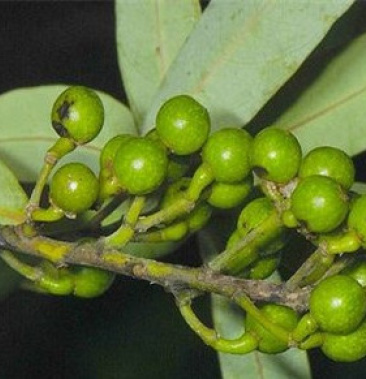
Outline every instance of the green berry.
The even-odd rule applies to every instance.
[[[251,231],[259,226],[262,222],[266,220],[268,216],[276,210],[272,202],[266,197],[261,197],[263,198],[258,198],[252,201],[244,207],[239,216],[237,223],[237,227],[241,234],[245,235]]]
[[[342,271],[342,273],[351,277],[359,283],[362,287],[366,287],[366,260],[362,259],[354,263],[354,264]]]
[[[279,340],[269,331],[262,326],[258,321],[249,314],[246,316],[245,330],[257,336],[259,341],[258,350],[264,353],[273,354],[282,352],[288,349],[288,345],[286,343]],[[261,309],[264,315],[268,317],[270,321],[290,332],[297,326],[298,320],[298,315],[294,310],[288,307],[276,304],[266,304]]]
[[[325,279],[319,283],[311,293],[309,303],[310,313],[321,329],[326,332],[338,334],[347,334],[354,331],[360,325],[366,314],[366,294],[364,290],[358,282],[349,276],[339,274]]]
[[[271,127],[263,130],[255,136],[252,146],[251,155],[251,164],[258,176],[267,180],[279,183],[286,183],[295,177],[300,166],[302,154],[300,145],[294,135],[282,129]]]
[[[167,147],[173,152],[178,155],[186,155],[191,154],[199,150],[205,142],[210,132],[210,120],[208,112],[203,106],[190,96],[184,95],[180,95],[172,98],[164,103],[158,112],[156,119],[156,130],[160,138]]]
[[[299,177],[303,178],[314,175],[321,175],[330,177],[340,184],[346,189],[348,189],[353,185],[355,176],[355,169],[351,158],[343,151],[334,147],[325,146],[316,148],[309,152],[303,159],[299,172]]]
[[[324,341],[321,347],[321,349],[326,356],[331,359],[335,361],[342,362],[353,362],[361,359],[366,356],[366,321],[364,321],[358,328],[351,333],[344,335],[325,333],[324,337]]]
[[[84,144],[94,139],[100,132],[104,122],[104,110],[103,105],[98,95],[90,89],[82,86],[72,86],[65,90],[56,100],[53,106],[51,115],[52,125],[56,132],[62,137],[70,138],[78,144]]]
[[[157,189],[162,183],[166,176],[168,164],[168,159],[166,153],[157,142],[147,138],[139,137],[141,138],[132,138],[122,145],[117,151],[114,162],[114,170],[119,182],[124,189],[131,194],[136,195],[142,195],[150,193]]]
[[[90,267],[74,267],[72,271],[74,282],[74,288],[73,292],[75,296],[79,297],[88,298],[96,297],[102,295],[110,286],[115,278],[115,274],[107,271],[96,268]]]
[[[247,177],[250,171],[250,163],[249,154],[252,138],[245,130],[234,128],[226,128],[213,133],[208,139],[202,150],[202,160],[209,166],[213,173],[215,179],[220,182],[230,183],[243,181]]]
[[[348,210],[348,199],[347,195],[341,186],[331,178],[317,175],[304,178],[299,183],[292,194],[291,199],[291,211],[298,220],[304,222],[309,231],[317,233],[323,233],[332,231],[340,225],[346,217]]]
[[[366,195],[364,194],[355,199],[351,204],[351,208],[348,217],[347,223],[349,228],[355,230],[358,235],[362,241],[364,246],[366,242]]]
[[[123,144],[132,138],[133,138],[133,136],[129,134],[120,134],[112,138],[104,145],[100,155],[100,165],[101,169],[105,169],[105,168],[109,171],[111,171],[113,167],[113,162],[115,158],[117,152],[122,144]]]
[[[215,182],[212,184],[209,196],[208,195],[207,201],[209,204],[217,208],[224,209],[228,209],[233,208],[241,204],[247,197],[251,191],[253,187],[253,180],[252,175],[242,181],[233,183]]]
[[[71,294],[73,290],[73,285],[74,285],[72,277],[67,270],[57,270],[57,277],[50,275],[42,275],[36,283],[36,286],[43,290],[52,295],[60,295],[62,296]]]
[[[52,204],[61,209],[66,213],[70,213],[75,214],[83,212],[89,209],[97,199],[99,190],[99,183],[97,178],[91,169],[82,163],[68,163],[57,170],[53,176],[50,186],[50,200]]]
[[[259,280],[261,280],[265,279],[271,275],[277,268],[279,263],[279,256],[277,253],[276,255],[272,255],[264,257],[260,259],[253,263],[249,269],[249,275],[248,275],[250,279]]]

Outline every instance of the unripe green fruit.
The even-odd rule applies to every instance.
[[[346,216],[348,211],[348,199],[347,195],[341,186],[332,179],[324,176],[317,175],[304,178],[299,183],[292,194],[291,199],[291,210],[297,219],[304,222],[309,231],[319,233],[323,233],[332,231],[342,223]]]
[[[262,223],[275,209],[273,202],[265,197],[255,199],[245,206],[241,212],[238,218],[237,224],[237,228],[242,235],[245,235]]]
[[[330,177],[340,184],[346,189],[348,189],[353,185],[355,176],[355,169],[351,158],[343,151],[334,147],[325,146],[316,148],[309,152],[303,159],[299,172],[299,177],[303,178],[314,175],[321,175]]]
[[[352,332],[360,325],[366,314],[366,294],[364,290],[357,281],[346,275],[337,275],[327,278],[320,282],[311,293],[309,303],[310,313],[321,329],[326,332],[338,334],[347,334]]]
[[[335,361],[342,362],[353,362],[361,359],[366,356],[366,321],[363,321],[361,325],[355,330],[352,333],[344,335],[325,333],[323,345],[322,344],[321,349],[326,356],[331,359]]]
[[[196,205],[196,206],[193,210],[189,215],[185,217],[186,222],[188,223],[188,227],[190,232],[193,233],[203,228],[207,223],[209,221],[212,214],[212,209],[210,205],[203,201]]]
[[[58,272],[58,278],[47,275],[40,276],[38,283],[37,281],[37,286],[48,293],[52,295],[58,295],[62,296],[71,294],[73,290],[74,285],[72,276],[69,274],[67,270],[61,271],[60,269]]]
[[[162,183],[166,176],[168,164],[168,159],[166,153],[157,142],[146,138],[131,138],[119,148],[116,154],[114,162],[114,170],[119,182],[124,189],[131,194],[136,195],[141,195],[150,193],[157,189]]]
[[[158,112],[156,119],[156,130],[163,143],[173,152],[178,155],[186,155],[191,154],[199,150],[205,142],[210,132],[210,120],[208,112],[203,106],[190,96],[184,95],[179,95],[170,99],[164,103]]]
[[[252,264],[250,268],[249,269],[249,273],[248,277],[251,279],[257,280],[261,280],[265,279],[274,273],[274,272],[277,268],[279,263],[279,256],[277,253],[276,255],[272,255],[261,258]]]
[[[68,163],[57,170],[53,176],[50,185],[50,199],[51,203],[65,212],[75,214],[83,212],[89,209],[97,199],[99,190],[99,183],[97,178],[91,169],[82,163]]]
[[[344,270],[343,269],[342,274],[349,276],[358,282],[362,287],[366,287],[366,260],[364,259],[354,263],[352,266],[348,267]]]
[[[80,297],[87,298],[91,298],[99,296],[106,292],[111,285],[115,277],[114,273],[99,269],[91,267],[74,267],[72,271],[74,282],[74,288],[73,292],[75,296]]]
[[[245,330],[256,335],[259,340],[258,350],[264,353],[273,354],[282,352],[288,349],[288,345],[277,338],[260,324],[260,323],[249,314],[246,316]],[[282,327],[288,331],[292,331],[297,326],[298,320],[298,315],[294,310],[288,307],[276,304],[266,304],[260,309],[273,323]]]
[[[128,134],[119,134],[109,140],[104,146],[101,152],[100,157],[100,165],[101,169],[108,169],[110,172],[113,168],[113,162],[115,158],[116,154],[120,147],[121,146],[132,138],[134,138],[132,135]]]
[[[253,187],[253,177],[251,176],[240,182],[232,183],[214,182],[211,187],[211,189],[207,202],[211,205],[217,208],[224,209],[228,209],[233,208],[239,205],[244,201],[251,191]]]
[[[295,177],[300,166],[302,154],[300,145],[295,136],[287,131],[278,128],[272,127],[263,130],[255,136],[252,146],[251,155],[251,164],[258,176],[267,180],[279,183],[286,183]]]
[[[347,223],[349,228],[355,230],[357,234],[361,240],[364,246],[366,242],[366,195],[364,194],[354,200],[351,204],[351,208],[348,217]]]
[[[245,130],[234,128],[226,128],[213,133],[208,139],[202,150],[202,160],[209,166],[213,173],[214,178],[218,181],[228,183],[239,182],[245,179],[248,175],[250,171],[250,161],[249,154],[252,138]]]
[[[53,106],[51,115],[52,125],[56,132],[62,137],[70,138],[78,144],[84,144],[91,141],[99,134],[104,122],[104,110],[103,105],[98,95],[90,89],[82,86],[72,86],[65,90],[56,100]]]

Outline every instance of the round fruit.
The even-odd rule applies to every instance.
[[[325,146],[316,148],[309,152],[303,159],[299,172],[299,177],[303,178],[314,175],[321,175],[330,177],[340,184],[346,189],[348,189],[353,185],[355,176],[355,169],[351,158],[343,151],[334,147]]]
[[[130,194],[137,195],[141,195],[150,193],[159,187],[165,179],[168,165],[168,159],[166,153],[157,142],[147,138],[132,138],[122,145],[117,151],[114,162],[114,167],[115,173],[122,187],[127,190]]]
[[[97,199],[99,190],[99,183],[97,178],[91,169],[82,163],[68,163],[57,170],[53,176],[50,186],[50,202],[67,213],[80,213],[89,209]]]
[[[366,195],[364,194],[354,200],[351,204],[351,208],[348,217],[348,222],[347,220],[348,227],[356,231],[364,245],[366,241]]]
[[[259,341],[258,350],[264,353],[273,354],[282,352],[288,349],[288,345],[284,342],[279,340],[272,333],[266,329],[255,319],[249,314],[246,316],[245,330],[254,334],[258,337]],[[288,331],[292,331],[297,326],[298,320],[298,315],[294,310],[288,307],[276,304],[266,304],[260,310],[268,317],[270,321],[282,327]]]
[[[114,273],[103,270],[97,268],[89,267],[74,267],[72,272],[74,280],[74,290],[73,292],[75,296],[86,298],[90,298],[99,296],[105,292],[109,288],[113,281],[115,277]]]
[[[252,176],[251,176],[240,182],[232,183],[214,182],[211,187],[211,189],[207,202],[211,205],[217,208],[225,209],[229,209],[235,207],[239,205],[244,201],[251,191],[253,184],[253,180]]]
[[[220,182],[224,182],[228,183],[239,182],[245,179],[248,175],[250,171],[250,163],[249,154],[252,138],[245,130],[234,128],[226,128],[213,133],[208,139],[202,150],[202,159],[211,169],[216,180]]]
[[[104,110],[103,105],[98,95],[90,89],[82,86],[72,86],[65,90],[56,100],[53,106],[51,115],[52,125],[55,130],[60,136],[69,138],[80,144],[84,144],[94,139],[99,134],[104,122]]]
[[[72,277],[67,270],[58,270],[58,276],[56,277],[49,275],[42,275],[36,283],[37,286],[48,293],[54,295],[60,295],[62,296],[71,294],[73,290],[73,282]]]
[[[156,130],[160,138],[167,147],[173,152],[178,155],[188,155],[199,150],[205,142],[210,132],[210,119],[207,110],[193,98],[187,95],[180,95],[172,98],[164,103],[158,112],[156,119]]]
[[[291,210],[296,219],[305,223],[309,231],[319,233],[330,232],[340,225],[347,215],[348,209],[348,198],[345,192],[341,186],[331,178],[318,175],[303,178],[297,186],[291,196]]]
[[[336,275],[327,278],[320,282],[311,293],[309,303],[310,313],[321,329],[326,332],[338,334],[347,334],[354,331],[360,325],[366,314],[366,294],[364,290],[357,281],[350,277],[345,275]]]
[[[238,218],[237,225],[239,232],[243,235],[248,233],[262,223],[275,209],[273,204],[268,198],[264,197],[262,198],[258,198],[252,201],[244,207],[240,214]]]
[[[335,334],[325,333],[323,345],[322,344],[321,349],[326,356],[331,359],[335,361],[344,362],[353,362],[361,359],[366,356],[366,320],[355,330],[349,334],[343,335],[339,335]]]
[[[279,263],[279,255],[275,254],[277,255],[272,255],[261,258],[252,264],[250,268],[249,269],[249,277],[250,279],[261,280],[265,279],[271,275],[277,268]]]
[[[366,260],[364,259],[362,260],[356,262],[356,263],[342,271],[342,273],[351,277],[359,283],[362,287],[366,287]]]
[[[300,145],[295,136],[287,131],[278,128],[272,127],[263,130],[255,136],[252,146],[251,155],[251,164],[258,176],[267,180],[279,183],[286,183],[295,177],[300,166],[302,154]]]
[[[103,170],[105,167],[109,171],[111,171],[113,167],[113,162],[115,158],[117,152],[121,145],[123,144],[132,138],[134,138],[132,135],[128,134],[119,134],[121,135],[117,135],[109,140],[104,146],[101,152],[100,157],[100,166]]]

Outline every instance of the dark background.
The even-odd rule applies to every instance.
[[[71,378],[106,379],[111,378],[134,379],[172,378],[177,379],[196,378],[203,379],[220,377],[215,353],[200,342],[183,322],[176,309],[172,298],[156,286],[119,277],[117,282],[107,294],[98,299],[88,300],[42,296],[24,292],[15,292],[1,303],[0,320],[0,378]],[[44,1],[0,2],[0,94],[15,88],[56,83],[80,84],[104,91],[123,101],[125,99],[117,63],[114,30],[113,1]],[[314,368],[314,379],[328,375],[334,378],[351,379],[362,377],[366,372],[365,360],[349,365],[336,364],[324,359],[320,352],[312,352],[311,357]],[[196,243],[191,239],[172,260],[193,264],[199,263],[195,257]],[[361,154],[356,160],[358,167],[364,166],[364,158]],[[208,313],[208,300],[202,304],[202,311]]]

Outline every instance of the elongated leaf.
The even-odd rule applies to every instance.
[[[0,160],[0,225],[14,225],[19,224],[23,222],[25,218],[25,206],[27,202],[27,197],[25,193],[14,175],[4,163]]]
[[[226,1],[212,0],[169,71],[163,84],[144,122],[143,131],[149,130],[154,123],[156,113],[162,102],[168,98],[179,93],[190,94],[207,107],[212,117],[214,129],[229,125],[245,125],[258,111],[296,71],[304,60],[323,38],[333,24],[348,8],[352,4],[352,0],[311,1],[305,0],[293,1],[247,0],[249,1],[236,0]]]
[[[295,349],[291,349],[283,353],[274,355],[268,355],[256,352],[241,356],[219,353],[219,359],[222,376],[222,379],[234,379],[244,377],[248,378],[275,379],[286,379],[290,378],[303,379],[307,379],[311,378],[310,367],[307,358],[306,352]],[[212,310],[214,325],[219,334],[229,339],[234,339],[241,335],[244,330],[244,315],[242,311],[227,299],[216,295],[212,296]],[[208,260],[215,255],[222,251],[224,243],[231,231],[235,228],[235,221],[228,216],[219,225],[211,223],[207,228],[199,233],[199,240],[200,252],[204,260]]]
[[[365,115],[366,93],[366,33],[353,42],[342,52],[331,61],[326,68],[313,84],[307,88],[291,108],[276,121],[277,125],[290,130],[299,138],[305,152],[316,146],[323,145],[332,145],[343,149],[352,156],[366,149],[366,119]]]
[[[126,92],[136,120],[139,124],[150,106],[151,102],[171,63],[174,59],[201,14],[199,0],[153,0],[149,1],[143,0],[116,0],[116,31],[118,58]]]
[[[0,127],[1,132],[0,141],[0,158],[10,166],[20,181],[34,181],[37,176],[43,162],[45,152],[56,140],[58,136],[51,127],[50,115],[53,102],[66,87],[65,85],[52,85],[14,90],[0,96],[0,112],[1,116]],[[105,108],[105,123],[102,131],[96,139],[84,147],[80,147],[61,162],[72,160],[79,161],[89,164],[95,171],[98,166],[98,153],[105,142],[118,133],[136,133],[131,113],[123,104],[106,94],[99,92]]]

